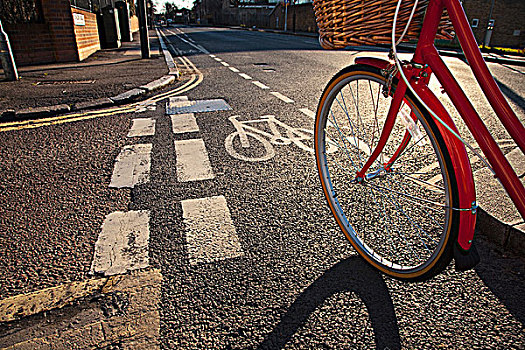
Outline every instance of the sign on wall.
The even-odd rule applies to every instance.
[[[74,24],[80,26],[85,26],[85,16],[83,14],[77,13],[73,13],[73,16]]]

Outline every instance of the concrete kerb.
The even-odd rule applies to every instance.
[[[112,97],[77,103],[72,105],[62,104],[44,107],[30,108],[18,110],[8,109],[0,113],[0,121],[7,121],[26,120],[32,118],[38,118],[55,116],[73,111],[88,110],[124,104],[133,101],[140,100],[138,99],[147,93],[164,88],[180,78],[180,73],[158,30],[156,30],[159,39],[169,72],[169,74],[138,87],[132,89],[118,95]]]

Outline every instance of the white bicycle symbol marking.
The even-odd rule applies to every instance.
[[[240,121],[236,118],[240,116],[233,116],[229,118],[236,130],[225,138],[225,147],[227,151],[232,157],[246,161],[252,162],[269,160],[275,156],[275,151],[272,145],[288,145],[293,143],[301,149],[314,154],[314,149],[303,142],[313,140],[313,131],[302,128],[294,128],[280,121],[273,115],[265,115],[256,120]],[[242,149],[256,148],[258,146],[254,146],[250,143],[256,141],[261,144],[263,149],[262,154],[257,156],[241,154],[234,146],[234,141],[238,137]],[[261,123],[267,123],[270,133],[252,126],[254,124],[259,124]],[[327,151],[329,153],[335,152],[338,147],[331,145]],[[284,128],[285,132],[284,136],[279,130]],[[250,137],[254,140],[250,142]]]

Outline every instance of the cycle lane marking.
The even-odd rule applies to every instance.
[[[172,128],[172,132],[175,134],[187,133],[192,132],[200,132],[199,128],[196,122],[196,119],[194,113],[185,113],[183,114],[171,115]]]
[[[107,215],[102,226],[102,229],[95,244],[95,249],[91,267],[91,273],[108,276],[126,273],[130,271],[149,267],[149,211],[143,210],[138,211],[128,211],[126,212],[118,211]]]
[[[178,140],[174,141],[176,154],[176,168],[177,178],[179,182],[186,182],[203,180],[207,180],[215,178],[204,142],[202,139],[190,139],[188,140]]]
[[[134,137],[153,136],[155,133],[155,127],[156,123],[154,119],[148,118],[141,118],[137,119],[133,119],[133,123],[131,128],[126,137]]]
[[[244,256],[244,254],[224,196],[215,196],[196,199],[181,200],[184,222],[187,228],[186,235],[187,246],[189,257],[190,265],[196,265],[200,263],[207,263]]]
[[[151,165],[151,158],[152,144],[137,144],[126,146],[122,149],[115,162],[114,169],[109,187],[116,188],[123,188],[125,187],[132,188],[137,184],[141,184],[149,182],[150,169]]]

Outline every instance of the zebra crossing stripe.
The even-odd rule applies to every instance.
[[[172,130],[174,134],[184,133],[191,132],[198,132],[199,130],[194,113],[186,113],[182,114],[171,115],[172,126]]]
[[[188,140],[176,140],[175,142],[177,178],[179,182],[184,182],[213,179],[215,176],[210,163],[204,142],[202,139],[190,139]]]
[[[128,187],[131,188],[138,184],[149,182],[149,178],[151,165],[151,158],[152,144],[137,144],[126,146],[122,149],[115,162],[114,169],[109,187],[120,188]]]
[[[91,272],[95,274],[101,274],[108,276],[125,273],[129,271],[145,268],[149,266],[149,211],[136,211],[122,212],[118,211],[107,215],[102,227],[102,230],[95,245],[95,250],[91,268]]]
[[[187,231],[186,238],[190,264],[195,265],[199,263],[208,263],[220,260],[244,256],[244,254],[224,196],[217,196],[207,198],[183,200],[181,203],[183,212],[183,218]]]
[[[150,118],[141,118],[139,119],[133,119],[133,123],[131,128],[127,136],[128,137],[134,137],[153,136],[155,133],[155,120]]]

